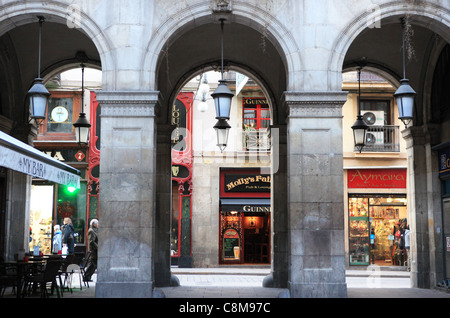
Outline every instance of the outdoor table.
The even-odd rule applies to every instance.
[[[39,266],[44,264],[44,260],[29,261],[25,261],[21,260],[22,261],[12,261],[4,262],[5,265],[11,266],[15,266],[16,268],[17,278],[16,276],[17,282],[17,295],[16,293],[17,298],[21,298],[22,296],[22,292],[24,277],[25,275],[28,271],[28,269]]]

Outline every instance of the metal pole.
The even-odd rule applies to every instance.
[[[224,24],[224,20],[226,19],[220,19],[221,23],[221,71],[222,81],[224,78],[224,41],[223,36]]]
[[[39,26],[39,40],[38,63],[38,78],[40,78],[41,70],[41,50],[42,32],[42,26],[45,19],[43,16],[38,16],[40,28]]]

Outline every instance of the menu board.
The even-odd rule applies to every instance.
[[[229,260],[236,260],[240,259],[240,239],[237,230],[233,229],[234,228],[230,228],[225,230],[223,237],[223,258]]]

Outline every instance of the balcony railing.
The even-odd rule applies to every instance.
[[[258,130],[246,130],[242,131],[243,151],[263,151],[265,152],[270,151],[271,144],[270,135],[270,130],[266,129],[262,129]]]
[[[384,126],[370,126],[366,135],[366,143],[362,151],[365,152],[400,152],[400,141],[399,126],[386,125]],[[269,129],[262,129],[260,130],[246,130],[242,131],[242,142],[244,151],[261,151],[266,152],[271,150],[271,138]],[[355,147],[355,152],[357,151]]]
[[[366,143],[362,151],[365,152],[400,152],[399,131],[399,126],[386,125],[384,126],[370,126],[366,134]]]

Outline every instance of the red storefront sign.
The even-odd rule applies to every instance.
[[[407,169],[351,169],[347,171],[348,188],[406,188]]]

